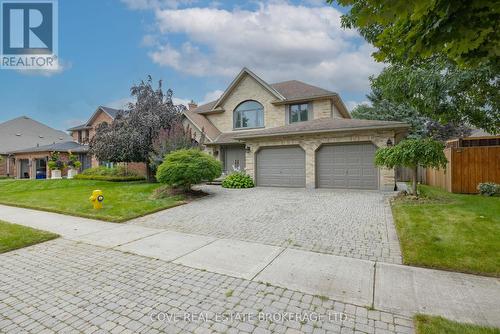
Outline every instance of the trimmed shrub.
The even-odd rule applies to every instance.
[[[156,175],[158,182],[166,184],[170,186],[190,191],[191,185],[200,183],[203,181],[211,181],[221,175],[222,171],[222,167],[221,162],[198,149],[184,149],[172,152],[166,155],[162,164],[158,167]]]
[[[251,188],[255,186],[253,179],[248,175],[242,172],[235,172],[230,174],[224,179],[222,183],[222,187],[227,188]]]
[[[74,179],[87,180],[109,181],[114,182],[126,182],[137,181],[141,181],[146,180],[144,176],[122,176],[100,175],[91,175],[79,174],[74,176]]]
[[[98,166],[100,167],[89,168],[84,170],[80,175],[114,176],[120,177],[129,176],[135,176],[135,177],[139,176],[136,172],[132,170],[129,170],[124,166],[108,167],[102,166]]]
[[[479,183],[477,187],[477,189],[481,195],[488,196],[492,196],[500,193],[500,185],[497,184],[492,182],[487,182],[485,183]]]

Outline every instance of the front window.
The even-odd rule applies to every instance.
[[[261,104],[255,101],[245,101],[236,108],[234,112],[234,128],[256,128],[264,126],[263,107]]]
[[[306,121],[308,120],[308,104],[306,103],[304,104],[298,104],[290,105],[289,108],[289,123],[292,123]]]

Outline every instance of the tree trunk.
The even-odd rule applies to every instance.
[[[412,195],[417,196],[418,196],[417,189],[418,171],[418,166],[419,165],[415,166],[413,170],[412,181]]]
[[[146,167],[146,180],[151,183],[155,182],[155,177],[153,175],[151,167],[149,161],[147,161],[146,163],[145,161]]]

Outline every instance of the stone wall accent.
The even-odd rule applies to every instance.
[[[324,100],[319,100],[313,101],[313,119],[326,118],[331,118],[332,116],[332,103],[331,99],[322,99]]]
[[[240,103],[249,100],[254,100],[262,104],[264,108],[264,128],[271,128],[286,125],[286,111],[287,109],[285,105],[273,105],[272,102],[276,102],[277,98],[273,95],[254,79],[247,74],[233,90],[221,106],[225,111],[222,113],[205,115],[221,132],[246,131],[244,130],[233,130],[233,112]],[[338,110],[334,111],[333,108],[332,99],[323,99],[313,100],[313,119],[324,118],[338,117],[342,118]]]
[[[299,145],[305,150],[306,158],[306,188],[316,188],[316,151],[322,144],[331,143],[366,142],[371,142],[378,147],[386,147],[386,143],[389,138],[394,142],[394,131],[380,131],[372,130],[362,132],[302,135],[271,138],[260,138],[248,140],[246,145],[250,147],[250,152],[246,152],[246,173],[255,178],[255,155],[261,147],[278,146]],[[392,191],[394,186],[395,178],[394,170],[379,168],[379,190]]]
[[[271,103],[278,99],[273,95],[252,77],[246,74],[243,78],[226,99],[221,106],[226,111],[218,114],[207,115],[207,118],[222,132],[233,132],[233,112],[240,103],[249,100],[254,100],[262,104],[264,108],[264,126],[267,128],[281,126],[285,125],[285,106],[276,106]]]

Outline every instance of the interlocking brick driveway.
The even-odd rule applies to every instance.
[[[411,320],[405,317],[346,304],[265,284],[208,272],[175,264],[66,240],[60,239],[0,255],[0,333],[213,333],[409,333],[413,332]],[[167,313],[183,317],[185,313],[199,314],[207,320],[223,313],[225,318],[216,322],[199,319],[169,321],[165,320]],[[248,321],[238,317],[228,321],[230,312],[255,316]],[[289,318],[296,313],[309,314],[309,318],[283,320],[280,316]],[[269,314],[274,314],[275,320],[271,320]],[[262,317],[260,321],[256,317],[259,313]],[[342,313],[347,318],[341,321]]]
[[[159,212],[155,214],[137,219],[131,223],[150,227],[163,228],[182,232],[214,236],[220,238],[232,238],[273,245],[284,246],[325,253],[357,258],[395,263],[401,263],[400,250],[387,201],[387,194],[374,191],[318,190],[272,188],[257,188],[241,190],[223,188],[216,186],[206,186],[202,188],[213,195],[186,205]]]

